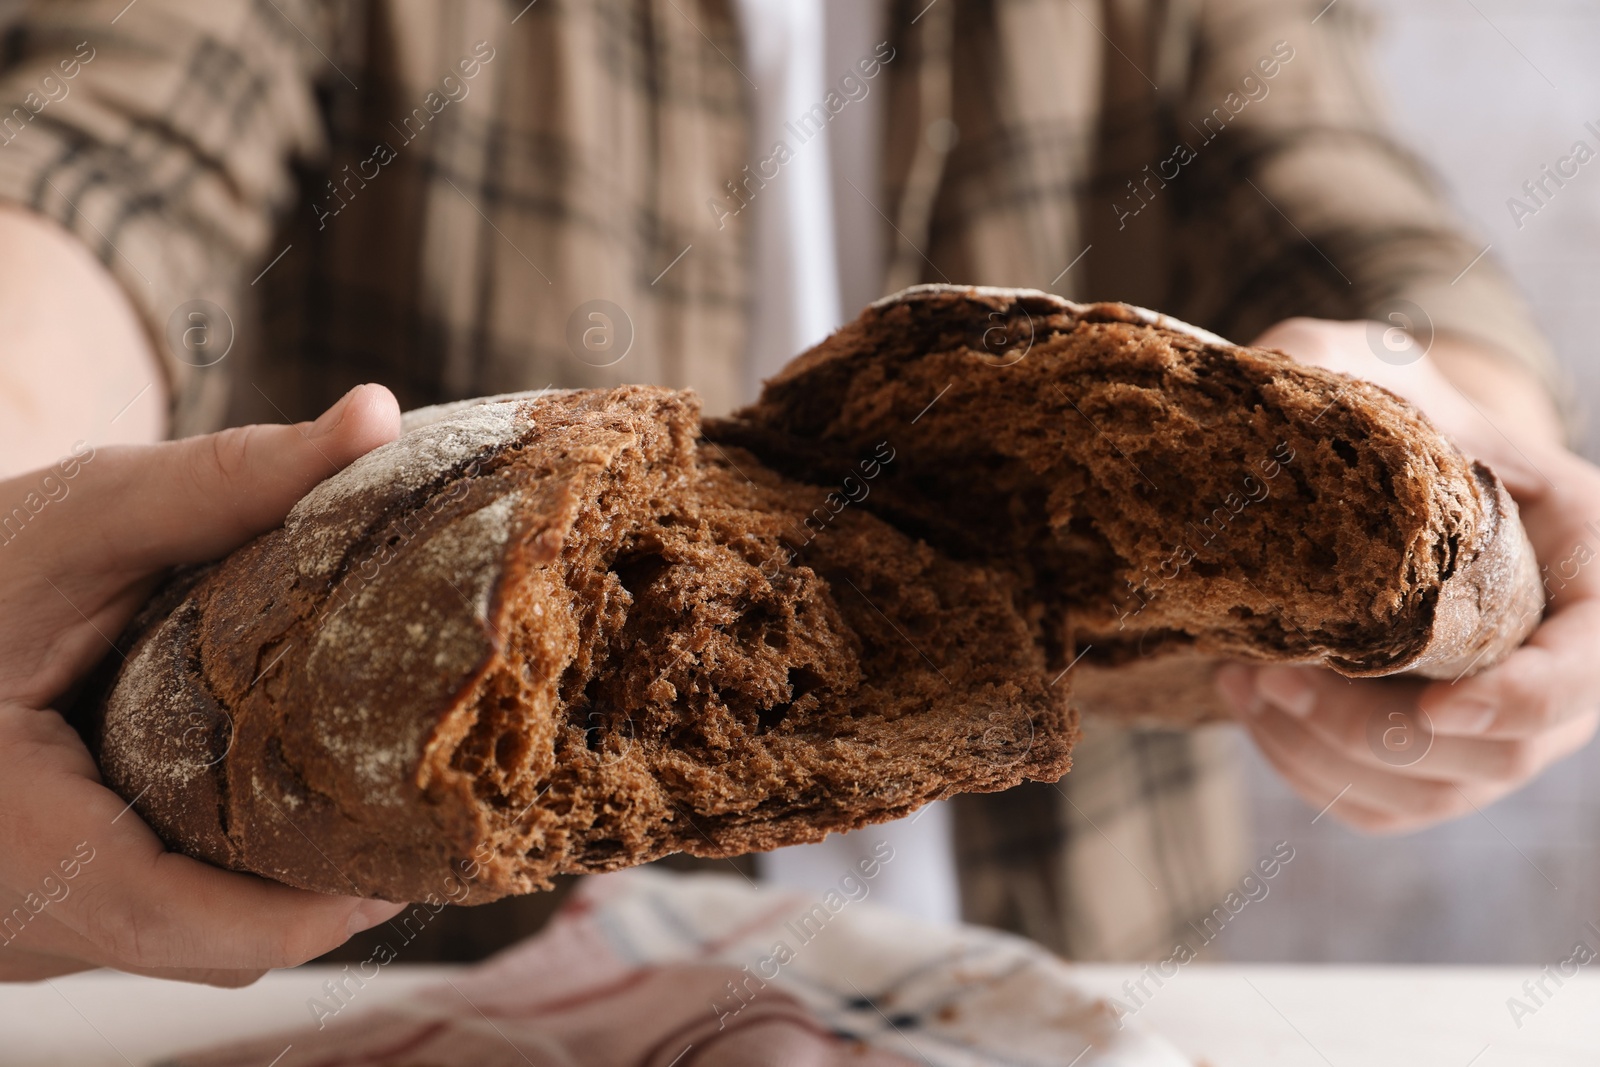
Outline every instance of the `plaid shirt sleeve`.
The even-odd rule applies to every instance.
[[[170,373],[177,435],[215,427],[226,401],[225,362],[206,369],[178,357],[165,339],[169,321],[190,301],[209,300],[232,318],[241,318],[250,267],[268,252],[274,218],[294,196],[291,160],[321,151],[320,123],[312,85],[329,29],[324,10],[306,0],[206,0],[139,0],[138,18],[127,18],[128,0],[78,0],[38,5],[8,30],[0,57],[0,199],[52,219],[92,249],[131,297]]]
[[[1187,87],[1170,110],[1174,150],[1157,164],[1156,179],[1182,171],[1172,188],[1173,311],[1243,342],[1280,319],[1294,315],[1379,319],[1473,338],[1530,370],[1559,396],[1557,365],[1514,286],[1486,252],[1485,241],[1465,234],[1429,171],[1391,132],[1366,57],[1370,15],[1354,0],[1327,5],[1326,0],[1199,0],[1187,49]]]

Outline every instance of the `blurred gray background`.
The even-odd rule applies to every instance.
[[[1225,960],[1549,964],[1568,957],[1576,940],[1596,941],[1583,924],[1600,918],[1600,745],[1593,745],[1522,792],[1474,815],[1431,831],[1401,838],[1366,838],[1313,815],[1252,751],[1247,753],[1256,853],[1265,854],[1280,839],[1293,843],[1298,853],[1265,899],[1227,928],[1214,947]],[[1588,0],[1365,0],[1378,19],[1375,58],[1390,95],[1394,121],[1404,139],[1437,171],[1465,218],[1522,285],[1570,377],[1580,406],[1591,412],[1582,450],[1600,459],[1592,414],[1600,408],[1600,343],[1594,323],[1600,291],[1600,159],[1593,160],[1518,230],[1506,201],[1580,139],[1600,145],[1584,123],[1600,124],[1600,3]]]

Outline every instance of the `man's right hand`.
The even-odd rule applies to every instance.
[[[246,427],[164,444],[105,447],[75,465],[71,479],[45,470],[0,482],[0,516],[15,517],[0,536],[0,980],[33,980],[99,966],[222,985],[246,985],[268,969],[302,963],[400,911],[400,904],[316,894],[220,869],[168,850],[123,799],[102,785],[92,758],[77,734],[51,707],[110,649],[110,644],[168,566],[214,559],[282,521],[295,502],[321,480],[399,433],[398,405],[386,389],[362,385],[311,424]]]

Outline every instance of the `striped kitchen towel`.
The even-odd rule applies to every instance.
[[[982,928],[931,924],[868,903],[875,861],[865,860],[820,894],[763,888],[721,875],[676,875],[640,868],[586,879],[546,931],[407,1000],[361,1010],[358,996],[328,998],[314,1028],[182,1055],[161,1067],[261,1067],[282,1052],[274,1067],[387,1067],[470,1064],[479,1067],[710,1067],[847,1064],[868,1067],[1011,1065],[1018,1067],[1187,1067],[1189,1061],[1159,1039],[1130,1027],[1119,1029],[1110,1005],[1077,989],[1069,966],[1029,941]]]

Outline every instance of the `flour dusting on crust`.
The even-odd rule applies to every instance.
[[[522,496],[515,491],[461,517],[423,539],[364,586],[345,609],[327,618],[316,634],[308,662],[308,674],[349,680],[331,690],[343,695],[311,721],[316,742],[341,765],[349,767],[367,791],[367,800],[397,806],[404,803],[404,790],[412,780],[436,722],[421,715],[396,724],[373,702],[385,700],[382,679],[414,675],[439,685],[441,703],[483,666],[486,658],[502,650],[503,637],[490,616],[494,592]],[[408,625],[396,627],[397,618],[409,619]]]
[[[511,400],[506,402],[467,405],[435,421],[427,422],[393,442],[377,448],[318,485],[295,506],[284,523],[288,535],[303,546],[299,562],[300,573],[307,577],[329,574],[336,567],[353,540],[399,497],[418,491],[478,457],[500,451],[533,430],[528,400]]]

